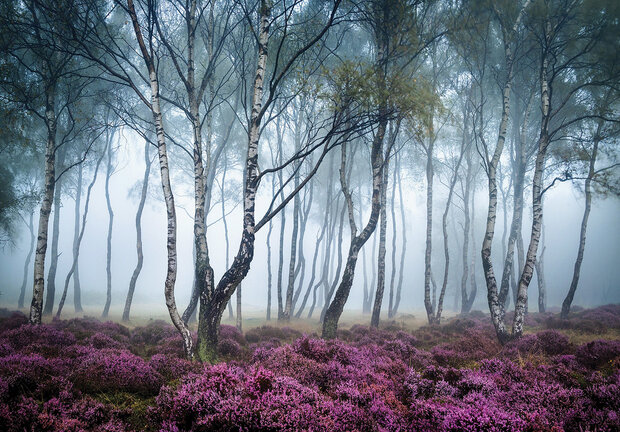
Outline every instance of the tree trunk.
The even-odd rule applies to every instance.
[[[256,71],[253,87],[251,116],[248,131],[248,143],[244,175],[243,206],[243,229],[239,249],[231,267],[224,274],[215,287],[213,281],[213,272],[209,271],[206,289],[201,292],[198,331],[197,355],[201,361],[213,362],[217,357],[217,347],[221,317],[228,301],[239,284],[247,274],[254,255],[255,223],[254,217],[256,193],[258,185],[258,145],[262,112],[263,83],[265,75],[271,8],[269,3],[263,0],[260,9],[260,23],[257,40],[258,44],[258,55]]]
[[[109,218],[107,240],[106,272],[107,279],[106,302],[101,316],[105,319],[108,315],[111,302],[112,277],[111,272],[112,242],[112,237],[114,214],[112,209],[109,191],[109,184],[110,178],[113,172],[112,159],[112,143],[115,132],[114,130],[109,138],[108,136],[107,155],[107,165],[105,185],[105,194],[106,202]]]
[[[467,149],[466,147],[469,145],[466,134],[464,134],[460,151],[460,154],[451,179],[448,196],[446,202],[446,206],[442,218],[442,227],[444,250],[444,254],[445,262],[443,279],[439,298],[435,312],[433,323],[440,324],[443,307],[443,303],[447,287],[450,260],[448,238],[447,221],[455,186],[458,179],[458,172],[464,155]]]
[[[395,165],[393,171],[393,176],[391,200],[390,206],[392,226],[392,239],[391,262],[390,288],[389,293],[388,318],[392,318],[394,315],[393,311],[394,305],[394,291],[395,287],[396,265],[397,232],[396,227],[395,202],[397,175],[396,176],[398,167],[395,160]]]
[[[295,278],[295,272],[297,253],[297,247],[299,227],[299,213],[300,203],[299,194],[296,194],[294,198],[293,215],[293,229],[291,239],[291,243],[287,289],[284,308],[281,320],[286,322],[290,321],[290,317],[292,313]],[[295,188],[297,188],[299,184],[299,178],[296,174],[295,179]]]
[[[580,271],[584,255],[588,220],[591,209],[592,194],[591,189],[591,183],[595,173],[595,165],[598,152],[598,148],[602,126],[602,122],[599,122],[590,157],[588,175],[585,181],[584,191],[585,193],[585,206],[581,224],[577,257],[574,265],[574,269],[570,287],[562,305],[561,316],[564,319],[568,318],[570,310],[578,284],[580,275]]]
[[[36,238],[34,230],[34,224],[33,220],[34,216],[34,208],[30,213],[29,217],[28,226],[31,238],[30,243],[30,248],[25,261],[24,265],[23,280],[18,301],[18,309],[24,308],[24,301],[26,288],[28,280],[28,271],[34,250]]]
[[[385,267],[386,245],[387,217],[387,190],[389,178],[389,167],[390,155],[386,154],[383,170],[383,183],[381,191],[380,200],[381,210],[380,208],[379,237],[379,248],[377,266],[377,271],[378,277],[376,290],[374,298],[374,303],[371,318],[371,327],[378,328],[383,297],[385,286]]]
[[[271,245],[271,237],[273,225],[272,221],[270,221],[268,230],[267,239],[267,273],[268,278],[267,285],[267,307],[266,320],[269,321],[271,320],[272,286],[272,278],[271,255],[272,250]]]
[[[242,324],[242,291],[242,287],[240,283],[236,290],[236,327],[240,333],[243,331]]]
[[[375,230],[377,225],[381,208],[381,195],[383,187],[383,172],[384,168],[383,153],[383,143],[387,125],[386,106],[381,106],[379,110],[380,120],[373,140],[371,152],[371,161],[373,184],[371,204],[371,212],[368,222],[358,236],[354,217],[353,202],[346,181],[344,166],[346,162],[346,145],[342,144],[342,163],[340,171],[341,188],[346,202],[351,232],[351,239],[346,264],[342,278],[334,297],[325,314],[322,331],[322,338],[331,339],[336,337],[338,323],[351,289],[359,251]],[[384,52],[381,48],[377,58],[383,58]]]
[[[489,199],[485,233],[481,250],[481,255],[485,279],[487,287],[487,297],[492,320],[499,341],[503,344],[510,339],[505,323],[505,311],[503,303],[499,297],[491,256],[492,243],[494,235],[497,206],[497,183],[496,178],[497,168],[505,143],[510,110],[510,99],[513,75],[513,54],[511,46],[511,39],[518,29],[521,20],[531,1],[526,0],[520,10],[510,31],[502,26],[506,71],[506,80],[503,87],[502,98],[502,111],[495,150],[491,159],[486,161],[486,166],[488,181],[488,193]]]
[[[150,106],[156,132],[162,187],[166,205],[167,225],[167,270],[165,284],[165,295],[166,303],[172,322],[181,335],[183,340],[185,353],[188,358],[193,358],[193,343],[190,331],[182,320],[177,308],[174,295],[177,267],[176,234],[177,228],[176,213],[173,194],[170,182],[169,168],[162,113],[160,107],[159,84],[154,61],[150,54],[144,41],[134,6],[133,0],[128,0],[127,5],[133,28],[144,60],[148,69],[150,82],[151,96]]]
[[[54,217],[52,233],[51,256],[47,282],[48,286],[45,303],[43,311],[43,315],[50,315],[53,310],[55,298],[55,285],[59,255],[58,250],[61,205],[62,181],[60,178],[55,180],[54,203]],[[58,150],[58,157],[57,162],[59,167],[64,168],[65,153],[63,149]]]
[[[461,279],[461,314],[468,313],[471,309],[470,299],[467,288],[467,283],[469,276],[469,241],[471,221],[470,216],[470,208],[469,210],[471,188],[473,173],[473,169],[471,157],[471,151],[468,151],[466,156],[467,170],[465,181],[465,187],[463,197],[464,225],[463,244],[462,254],[463,258],[463,273]],[[475,277],[472,273],[472,278]]]
[[[539,256],[536,261],[535,266],[537,277],[538,289],[539,293],[538,298],[538,313],[546,313],[546,298],[547,300],[546,286],[544,274],[544,253],[546,249],[544,246]]]
[[[79,269],[78,265],[79,247],[80,221],[81,194],[82,190],[83,172],[83,166],[81,163],[78,168],[78,178],[76,188],[74,219],[74,235],[72,252],[73,254],[72,266],[65,280],[64,288],[62,294],[59,304],[56,316],[59,317],[65,302],[69,283],[72,276],[74,280],[74,288],[77,286],[79,292]],[[80,308],[81,306],[81,300],[80,302]]]
[[[324,220],[321,226],[321,230],[315,246],[312,267],[311,277],[301,305],[298,310],[295,318],[300,318],[311,292],[314,292],[314,297],[313,304],[316,304],[316,289],[313,289],[313,285],[316,278],[316,266],[320,247],[325,237],[325,234],[327,230],[328,218],[330,212],[331,200],[331,192],[333,185],[333,178],[332,174],[333,166],[333,157],[331,160],[326,197]]]
[[[392,316],[395,316],[398,310],[401,298],[404,273],[404,266],[405,262],[407,241],[406,232],[406,225],[405,208],[402,191],[402,179],[399,175],[398,180],[399,206],[400,206],[400,218],[402,226],[402,250],[400,260],[398,281],[396,291],[396,296],[392,312]],[[400,172],[400,154],[396,158],[396,164],[395,171]]]
[[[148,182],[150,171],[149,142],[145,141],[144,155],[145,167],[141,191],[140,200],[135,219],[136,233],[136,240],[137,262],[136,266],[131,277],[122,318],[125,322],[129,321],[130,315],[130,311],[133,297],[137,280],[140,274],[143,264],[142,233],[141,223],[143,211],[147,195],[148,186]]]
[[[45,183],[40,211],[33,275],[33,296],[30,309],[29,323],[33,324],[40,324],[42,316],[44,288],[44,280],[45,258],[47,248],[48,228],[55,186],[55,164],[56,136],[57,122],[55,108],[55,84],[48,85],[45,91],[46,100],[45,115],[45,121],[48,133],[47,138],[45,158]]]
[[[524,267],[519,280],[517,301],[515,305],[515,313],[512,332],[512,337],[517,338],[521,337],[523,330],[523,324],[527,306],[527,290],[532,277],[542,228],[543,209],[542,202],[542,185],[547,149],[550,141],[548,131],[550,116],[550,93],[547,78],[547,59],[544,57],[541,73],[541,109],[542,113],[541,130],[539,140],[532,185],[532,225],[530,239],[530,243],[527,252]]]
[[[372,275],[371,279],[370,288],[367,293],[367,296],[364,297],[363,312],[365,314],[370,314],[373,303],[374,297],[374,289],[377,279],[377,267],[375,264],[377,261],[376,253],[377,255],[377,238],[379,237],[377,233],[373,231],[373,238],[371,258],[371,263]]]
[[[295,276],[299,275],[299,283],[294,295],[292,303],[291,314],[295,310],[299,297],[303,288],[303,284],[305,277],[306,262],[305,258],[304,249],[305,231],[311,208],[313,195],[313,183],[311,182],[309,186],[310,190],[304,197],[304,201],[308,200],[303,207],[303,212],[300,208],[300,221],[299,244],[299,260],[295,272]]]
[[[434,140],[432,136],[427,147],[426,176],[427,183],[426,204],[426,229],[425,252],[424,292],[424,303],[429,324],[434,324],[435,308],[435,295],[433,295],[433,300],[431,300],[432,265],[431,261],[432,255],[432,225],[433,221],[432,217],[433,209],[433,156]]]
[[[65,280],[65,285],[63,293],[57,309],[56,317],[60,318],[64,305],[68,288],[69,281],[75,270],[78,265],[80,245],[84,234],[92,189],[96,181],[100,165],[106,153],[105,154],[105,149],[97,160],[93,177],[87,189],[87,192],[84,210],[82,217],[82,221],[78,238],[77,239],[77,244],[74,242],[73,260],[72,267]],[[76,305],[75,299],[76,295],[74,291],[74,305]],[[78,299],[80,299],[79,289],[77,292]],[[76,203],[76,213],[79,208]],[[81,299],[79,304],[81,309]],[[75,311],[78,312],[77,306]]]
[[[342,266],[342,248],[343,238],[344,220],[344,216],[346,211],[344,205],[340,214],[338,237],[337,241],[335,244],[337,251],[337,262],[335,271],[332,278],[334,280],[326,293],[324,306],[321,313],[320,320],[322,322],[324,318],[327,308],[335,290],[339,280],[341,272]],[[327,283],[325,286],[328,287]]]

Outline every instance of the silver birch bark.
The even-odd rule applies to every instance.
[[[47,128],[47,137],[45,159],[45,174],[43,198],[40,210],[34,266],[33,277],[33,295],[30,309],[29,322],[32,324],[40,324],[42,316],[44,288],[44,280],[45,258],[47,248],[47,244],[49,220],[54,195],[55,181],[56,132],[57,126],[55,107],[55,84],[52,83],[46,87],[45,96],[45,121]]]
[[[166,303],[172,322],[183,338],[184,350],[187,358],[193,358],[193,343],[190,331],[182,320],[177,308],[174,293],[174,288],[176,280],[177,264],[176,239],[177,224],[174,200],[170,182],[169,167],[162,112],[160,106],[159,83],[154,61],[145,44],[134,6],[133,0],[128,0],[127,5],[132,24],[141,52],[149,73],[151,96],[150,106],[156,130],[158,153],[162,186],[166,206],[167,226],[167,268],[164,292]]]
[[[485,232],[481,251],[482,263],[487,289],[487,297],[491,316],[499,341],[505,344],[510,338],[505,323],[505,312],[503,302],[500,301],[498,289],[491,256],[492,244],[495,231],[495,226],[497,207],[497,167],[505,144],[507,127],[509,118],[511,90],[512,86],[514,61],[512,46],[512,39],[516,33],[524,13],[530,4],[530,0],[526,0],[524,4],[520,9],[513,26],[510,30],[502,26],[506,72],[506,77],[502,93],[502,111],[495,150],[491,159],[486,161],[488,181],[488,207]]]
[[[512,338],[518,338],[522,335],[524,318],[527,306],[527,290],[533,274],[542,227],[543,210],[542,201],[542,183],[547,151],[550,141],[548,129],[550,118],[550,90],[548,82],[548,57],[543,56],[541,72],[541,111],[542,115],[541,126],[532,185],[532,224],[530,240],[523,268],[518,285],[517,301],[515,305],[515,313],[512,330]]]

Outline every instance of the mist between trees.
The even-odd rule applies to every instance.
[[[411,0],[343,1],[216,1],[86,0],[54,1],[4,1],[0,7],[0,150],[3,306],[29,308],[31,323],[38,324],[47,315],[88,312],[130,320],[133,316],[166,313],[183,338],[187,358],[215,361],[221,319],[235,319],[241,330],[244,314],[282,322],[310,318],[320,320],[323,338],[334,338],[344,310],[361,311],[372,326],[413,313],[436,325],[448,314],[488,311],[501,344],[521,336],[528,308],[544,312],[558,307],[566,318],[573,304],[590,305],[619,301],[618,146],[618,3],[593,0],[547,0],[456,2]],[[198,337],[194,340],[189,329],[197,323]]]

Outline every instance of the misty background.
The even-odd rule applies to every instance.
[[[112,244],[112,317],[120,317],[136,260],[134,220],[144,168],[143,140],[125,127],[114,144],[116,169],[110,180],[110,196],[114,213]],[[573,304],[586,307],[620,302],[620,199],[596,197],[593,202],[579,287]],[[578,243],[578,233],[583,211],[582,183],[559,183],[546,193],[544,223],[545,273],[548,291],[548,308],[559,307],[570,284]],[[135,316],[145,317],[167,317],[163,291],[166,268],[166,217],[156,160],[151,167],[148,195],[142,221],[144,257],[144,267],[137,282],[133,306]],[[82,284],[82,301],[86,314],[99,316],[106,297],[106,243],[108,220],[104,190],[105,176],[100,172],[93,188],[88,218],[80,254],[80,277]],[[424,313],[424,265],[425,197],[424,184],[410,173],[404,173],[404,202],[407,214],[407,249],[400,311],[422,317]],[[178,269],[176,296],[179,307],[184,308],[190,299],[193,277],[193,236],[191,178],[186,177],[183,184],[173,184],[177,206],[178,226]],[[29,247],[30,235],[25,224],[20,223],[14,243],[2,247],[0,265],[0,306],[15,310],[23,278],[23,267]],[[263,315],[267,305],[266,228],[257,233],[255,259],[243,284],[242,308],[253,317]],[[74,200],[67,196],[62,199],[56,305],[72,262]],[[474,247],[479,288],[473,309],[486,311],[488,307],[479,253],[487,200],[484,174],[480,172],[476,196],[475,223],[476,243]],[[213,266],[218,275],[225,270],[225,241],[218,197],[208,219],[210,225],[207,232]],[[462,271],[461,244],[456,248],[455,233],[463,228],[455,221],[450,228],[452,262],[445,304],[446,312],[455,313],[455,290],[459,290]],[[370,281],[373,263],[371,259],[372,238],[366,244],[366,264],[359,264],[346,310],[361,311],[364,270]],[[231,258],[236,251],[240,236],[238,227],[241,220],[240,192],[226,201]],[[323,216],[315,210],[306,229],[305,250],[306,260],[311,261]],[[494,262],[501,268],[503,216],[499,208],[494,245]],[[433,262],[436,278],[443,270],[443,254],[441,241],[434,239]],[[278,233],[280,218],[274,218],[272,269],[275,285],[277,274]],[[289,205],[285,238],[284,269],[288,269],[292,212]],[[392,233],[388,220],[386,267],[388,278],[392,269],[391,255]],[[537,281],[535,277],[529,287],[529,308],[536,308]],[[70,282],[64,314],[73,314],[73,286]],[[444,186],[438,185],[435,213],[443,211]],[[26,306],[32,289],[32,260],[27,271]],[[528,238],[530,228],[528,219],[531,209],[525,208],[523,237]],[[237,167],[228,186],[239,187],[240,171]],[[345,257],[349,237],[346,229],[341,247]],[[440,234],[441,219],[436,217],[433,229]],[[183,180],[183,173],[173,167],[171,172]],[[416,160],[403,160],[403,164],[416,165]],[[263,197],[259,207],[264,209],[267,197]],[[399,233],[396,243],[398,250],[401,246]],[[311,276],[307,270],[305,279],[306,285]],[[285,287],[287,274],[285,270],[282,281]],[[85,184],[90,181],[89,172],[84,179]],[[508,225],[513,210],[509,206]],[[277,311],[277,304],[273,303],[272,314]],[[526,188],[526,201],[532,193]],[[326,177],[319,175],[318,180],[324,182]],[[46,274],[49,267],[49,258],[46,262]],[[385,290],[384,305],[389,293]],[[35,212],[35,226],[39,215]]]

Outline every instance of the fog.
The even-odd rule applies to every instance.
[[[129,282],[136,262],[134,218],[137,207],[136,185],[141,182],[144,165],[141,139],[128,131],[118,142],[116,170],[110,181],[110,193],[114,214],[112,241],[112,316],[119,317],[123,309]],[[620,302],[620,219],[620,200],[608,198],[595,200],[590,218],[586,250],[575,304],[588,307]],[[549,191],[545,201],[545,274],[548,290],[548,307],[560,307],[570,284],[578,243],[578,235],[583,209],[583,193],[571,184],[562,184]],[[151,170],[149,194],[143,216],[143,230],[144,266],[137,284],[134,300],[137,314],[144,318],[166,318],[166,310],[163,293],[166,265],[165,210],[157,170]],[[82,283],[82,301],[88,315],[98,316],[105,302],[106,292],[106,244],[108,217],[104,193],[105,178],[100,176],[93,189],[88,219],[80,254],[80,275]],[[404,200],[408,219],[406,223],[408,247],[406,253],[401,312],[423,316],[425,199],[423,186],[409,177],[406,181]],[[23,277],[23,268],[29,245],[30,236],[25,225],[21,223],[13,244],[3,247],[0,268],[1,307],[15,310]],[[185,211],[191,211],[193,197],[178,194],[178,276],[176,286],[177,301],[182,308],[189,302],[193,278],[192,232],[193,220]],[[257,235],[255,259],[243,284],[242,308],[254,317],[264,316],[267,303],[266,238],[268,233],[265,228]],[[72,264],[71,250],[73,238],[74,201],[67,196],[62,204],[57,289],[62,289],[65,277]],[[224,271],[224,231],[219,208],[213,208],[208,236],[213,266],[218,275]],[[447,312],[455,313],[453,300],[462,272],[461,251],[453,247],[452,253],[456,262],[452,267],[446,302]],[[363,268],[359,268],[346,308],[358,312],[362,310]],[[306,228],[305,256],[311,261],[321,221],[316,213]],[[485,199],[484,192],[478,191],[475,230],[478,236],[475,251],[479,250],[484,224]],[[238,244],[240,234],[237,227],[241,219],[239,205],[229,214],[231,255]],[[479,274],[480,292],[473,308],[479,310],[487,310],[483,276]],[[284,269],[288,269],[292,217],[288,211],[289,222],[285,235]],[[441,242],[438,237],[434,242],[434,263],[439,274],[443,269]],[[529,308],[536,309],[537,282],[534,278],[529,289]],[[500,213],[494,245],[501,252],[502,216]],[[275,285],[277,270],[277,237],[275,237],[272,264]],[[366,245],[368,279],[370,276],[372,238]],[[69,287],[66,313],[73,314],[72,282]],[[32,261],[28,269],[27,295],[32,286]],[[387,253],[386,263],[388,276],[392,270],[391,251]],[[501,256],[498,252],[493,258],[501,268]],[[392,245],[391,227],[387,235],[387,245]],[[346,236],[341,247],[345,254],[348,240]],[[276,217],[274,231],[279,229],[280,220]],[[398,235],[396,247],[399,251],[402,245]],[[524,223],[524,236],[528,235],[529,227]],[[306,274],[304,288],[311,276]],[[441,224],[434,224],[438,233]],[[274,304],[272,313],[278,313]]]

